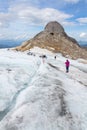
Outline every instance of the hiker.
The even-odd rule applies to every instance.
[[[45,64],[45,59],[47,59],[47,56],[45,55],[40,56],[42,57],[43,64],[44,62]]]
[[[56,59],[56,56],[53,57]]]
[[[69,72],[69,68],[70,64],[69,60],[66,60],[65,64],[66,66],[66,72],[68,73]]]

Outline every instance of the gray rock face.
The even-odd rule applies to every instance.
[[[64,33],[64,29],[58,22],[54,21],[50,22],[46,25],[46,26],[44,30],[44,31],[52,33],[60,33],[58,34]]]

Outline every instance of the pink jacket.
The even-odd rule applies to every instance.
[[[69,67],[70,63],[67,59],[65,63],[66,67]]]

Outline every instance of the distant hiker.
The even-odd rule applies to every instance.
[[[42,58],[47,58],[47,56],[46,55],[42,55]]]
[[[66,66],[66,72],[68,73],[69,72],[69,68],[70,64],[69,60],[66,60],[65,64]]]
[[[53,57],[56,59],[56,56]]]

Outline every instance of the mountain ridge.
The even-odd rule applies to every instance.
[[[68,36],[61,24],[56,21],[51,21],[53,22],[49,22],[45,27],[43,31],[39,33],[31,39],[22,43],[22,45],[15,48],[18,51],[24,51],[29,50],[34,47],[36,46],[42,48],[49,50],[55,53],[59,53],[58,52],[62,54],[63,56],[68,57],[74,59],[80,58],[87,59],[86,54],[87,56],[87,52],[86,49],[80,47],[80,46],[77,41],[73,38]]]

